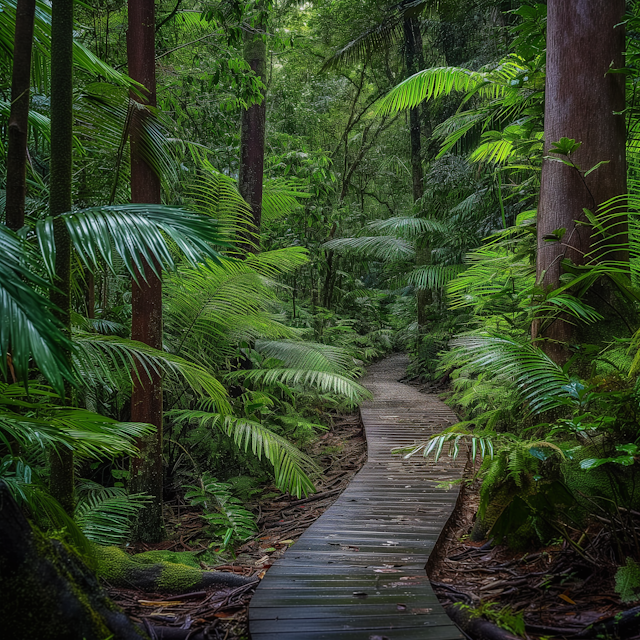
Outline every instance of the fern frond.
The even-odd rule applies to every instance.
[[[196,422],[204,426],[215,429],[232,438],[238,447],[246,451],[250,450],[259,460],[264,456],[273,466],[277,486],[282,490],[300,496],[314,492],[315,488],[306,471],[317,472],[316,464],[286,439],[274,433],[262,424],[233,416],[223,416],[219,414],[202,411],[184,410],[174,410],[166,414],[179,422]]]

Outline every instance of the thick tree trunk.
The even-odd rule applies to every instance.
[[[29,106],[30,102],[30,77],[35,11],[35,0],[18,0],[16,10],[16,21],[12,75],[11,98],[11,107],[8,130],[7,175],[6,182],[6,223],[9,228],[19,230],[24,224],[26,188],[26,174]]]
[[[238,184],[240,193],[252,209],[253,215],[252,223],[243,235],[240,245],[243,251],[257,253],[260,249],[260,238],[262,210],[263,179],[266,129],[266,101],[264,95],[261,103],[253,105],[242,113],[241,131],[240,164]],[[266,84],[267,49],[263,34],[244,31],[244,58],[256,75]],[[256,27],[258,31],[264,31],[264,21]],[[260,3],[257,10],[262,11],[262,4]]]
[[[133,625],[108,599],[93,575],[75,553],[58,540],[49,540],[39,531],[31,526],[11,496],[5,484],[0,482],[0,582],[4,590],[0,602],[0,636],[5,640],[102,640],[108,637],[118,640],[144,640],[148,637]]]
[[[70,331],[71,295],[71,243],[69,233],[63,220],[57,216],[71,210],[72,204],[73,65],[73,0],[53,0],[52,7],[51,47],[51,145],[50,168],[50,194],[49,211],[54,220],[54,239],[56,248],[55,269],[55,289],[51,290],[50,298],[57,308],[56,314],[65,327]],[[75,505],[73,453],[62,447],[51,455],[50,488],[52,494],[69,514],[73,513]]]
[[[141,513],[135,535],[140,541],[157,542],[163,537],[162,501],[163,493],[162,440],[162,381],[158,374],[140,372],[139,379],[135,378],[132,399],[131,420],[149,423],[157,427],[156,433],[139,441],[140,456],[131,460],[129,489],[133,492],[146,492],[154,497]],[[129,75],[145,87],[144,104],[156,106],[155,51],[155,0],[128,0],[128,15],[127,51]],[[139,284],[132,283],[132,338],[158,349],[162,348],[162,281],[146,264],[145,273],[146,282],[139,274]],[[143,107],[136,111],[131,130],[131,198],[133,203],[161,203],[160,179],[144,159],[141,149],[140,129],[142,120],[147,112]],[[141,99],[132,94],[133,100]]]
[[[588,170],[601,161],[609,162],[585,178],[576,170],[559,162],[545,160],[542,168],[541,191],[538,220],[537,280],[546,288],[557,288],[562,272],[561,261],[566,258],[577,264],[584,263],[585,255],[591,248],[590,227],[578,225],[575,221],[584,221],[583,207],[593,211],[606,200],[626,192],[625,127],[624,116],[619,114],[625,109],[625,75],[607,73],[610,69],[624,67],[624,27],[620,25],[624,19],[625,0],[548,0],[547,69],[545,119],[545,156],[553,143],[565,136],[583,144],[572,156],[572,161],[583,170]],[[572,325],[559,318],[544,331],[545,351],[559,363],[567,358],[566,344],[572,337]],[[560,242],[548,242],[554,231],[563,228],[567,229]],[[624,240],[627,230],[621,227],[619,240]],[[534,325],[533,336],[539,332]]]

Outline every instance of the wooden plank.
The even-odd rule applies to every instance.
[[[352,630],[308,632],[300,632],[282,633],[278,631],[262,633],[251,633],[252,640],[372,640],[372,636],[378,636],[384,640],[458,640],[464,637],[454,624],[448,627],[427,628],[423,627],[408,629],[382,629],[374,631],[370,630]]]
[[[425,441],[430,435],[455,422],[456,416],[439,401],[397,381],[403,374],[404,357],[396,356],[372,366],[364,384],[374,392],[374,400],[364,404],[361,413],[368,443],[368,461],[337,501],[316,521],[266,574],[252,599],[249,614],[252,640],[368,640],[372,637],[408,640],[457,640],[463,636],[445,614],[432,589],[424,569],[430,553],[457,500],[458,491],[436,486],[460,476],[464,460],[445,459],[437,465],[428,465],[420,458],[406,460],[390,450]]]
[[[342,613],[340,615],[316,618],[265,620],[254,619],[252,627],[255,633],[263,633],[274,630],[278,630],[282,633],[290,633],[298,631],[325,631],[360,630],[367,629],[371,630],[390,629],[423,628],[446,627],[450,626],[450,620],[447,615],[443,613],[431,615],[398,615],[391,617],[382,615],[366,616],[347,616]]]

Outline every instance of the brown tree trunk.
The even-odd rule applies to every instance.
[[[242,113],[241,131],[240,164],[238,184],[240,193],[252,209],[253,215],[252,223],[243,235],[240,245],[243,251],[257,253],[260,249],[260,239],[262,208],[263,182],[266,124],[266,101],[264,95],[260,104],[254,104]],[[259,78],[266,84],[267,49],[263,34],[244,31],[244,59]],[[257,26],[258,31],[265,31],[264,19]],[[258,3],[258,12],[263,10],[262,3]]]
[[[141,371],[139,377],[134,378],[131,413],[131,421],[150,423],[157,428],[156,433],[137,442],[141,455],[131,460],[129,489],[132,493],[147,492],[153,498],[141,513],[137,525],[136,536],[139,541],[158,542],[163,536],[162,502],[163,492],[162,438],[162,381],[160,375],[154,372],[149,375]],[[145,87],[144,104],[156,106],[155,51],[155,0],[129,0],[128,10],[127,54],[129,75]],[[132,338],[158,349],[162,349],[162,281],[146,264],[145,273],[146,283],[139,273],[138,284],[132,283]],[[160,179],[143,158],[140,135],[141,121],[145,116],[146,110],[138,108],[131,130],[131,198],[133,203],[144,203],[157,204],[161,202]],[[139,101],[143,100],[132,94],[132,98]]]
[[[55,265],[55,288],[51,290],[50,298],[57,308],[56,315],[70,333],[71,295],[71,241],[66,225],[60,214],[70,211],[72,207],[73,67],[73,0],[53,0],[52,7],[51,47],[51,129],[50,190],[49,213],[54,219],[53,227],[56,250]],[[50,492],[70,515],[75,507],[73,452],[63,446],[51,455]]]
[[[30,77],[35,11],[35,0],[17,0],[11,94],[11,109],[8,130],[7,172],[6,185],[6,224],[10,229],[19,230],[24,224],[26,188],[26,177],[28,122],[30,99]]]
[[[591,248],[590,227],[577,225],[575,221],[584,221],[583,207],[593,211],[607,199],[626,193],[625,122],[621,113],[625,108],[625,76],[607,73],[612,68],[622,68],[625,37],[623,25],[626,0],[548,0],[547,68],[545,118],[545,156],[553,143],[565,136],[583,144],[572,156],[572,161],[584,171],[603,161],[609,162],[585,178],[577,170],[558,162],[547,160],[543,162],[538,220],[537,280],[547,289],[557,287],[563,272],[561,262],[566,258],[577,264],[584,263],[585,255]],[[559,363],[567,359],[566,346],[572,335],[572,325],[559,318],[544,331],[545,351]],[[560,242],[547,242],[555,230],[565,228],[566,232]],[[620,229],[620,240],[624,239],[627,229]],[[534,326],[533,333],[535,338],[539,328]]]

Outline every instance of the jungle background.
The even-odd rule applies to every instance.
[[[122,548],[195,548],[179,561],[197,567],[226,567],[258,537],[262,501],[302,501],[332,488],[328,481],[362,454],[338,436],[368,392],[357,383],[369,363],[396,349],[411,354],[410,377],[445,395],[463,421],[404,455],[456,456],[467,442],[481,488],[469,540],[498,542],[516,553],[563,547],[575,554],[567,574],[577,583],[596,567],[607,566],[608,589],[624,604],[640,599],[639,490],[637,479],[640,343],[638,268],[638,2],[588,3],[611,19],[610,34],[594,23],[571,31],[566,14],[547,3],[491,0],[404,0],[394,6],[363,0],[140,1],[0,0],[1,135],[3,144],[0,243],[0,347],[0,475],[6,491],[29,513],[33,526],[83,555],[98,572],[115,581],[112,563],[127,563]],[[588,58],[604,70],[579,109],[563,113],[544,92],[569,90]],[[180,538],[189,518],[196,518],[195,536]],[[588,40],[596,35],[603,47],[590,50]],[[268,557],[289,542],[259,554]]]

